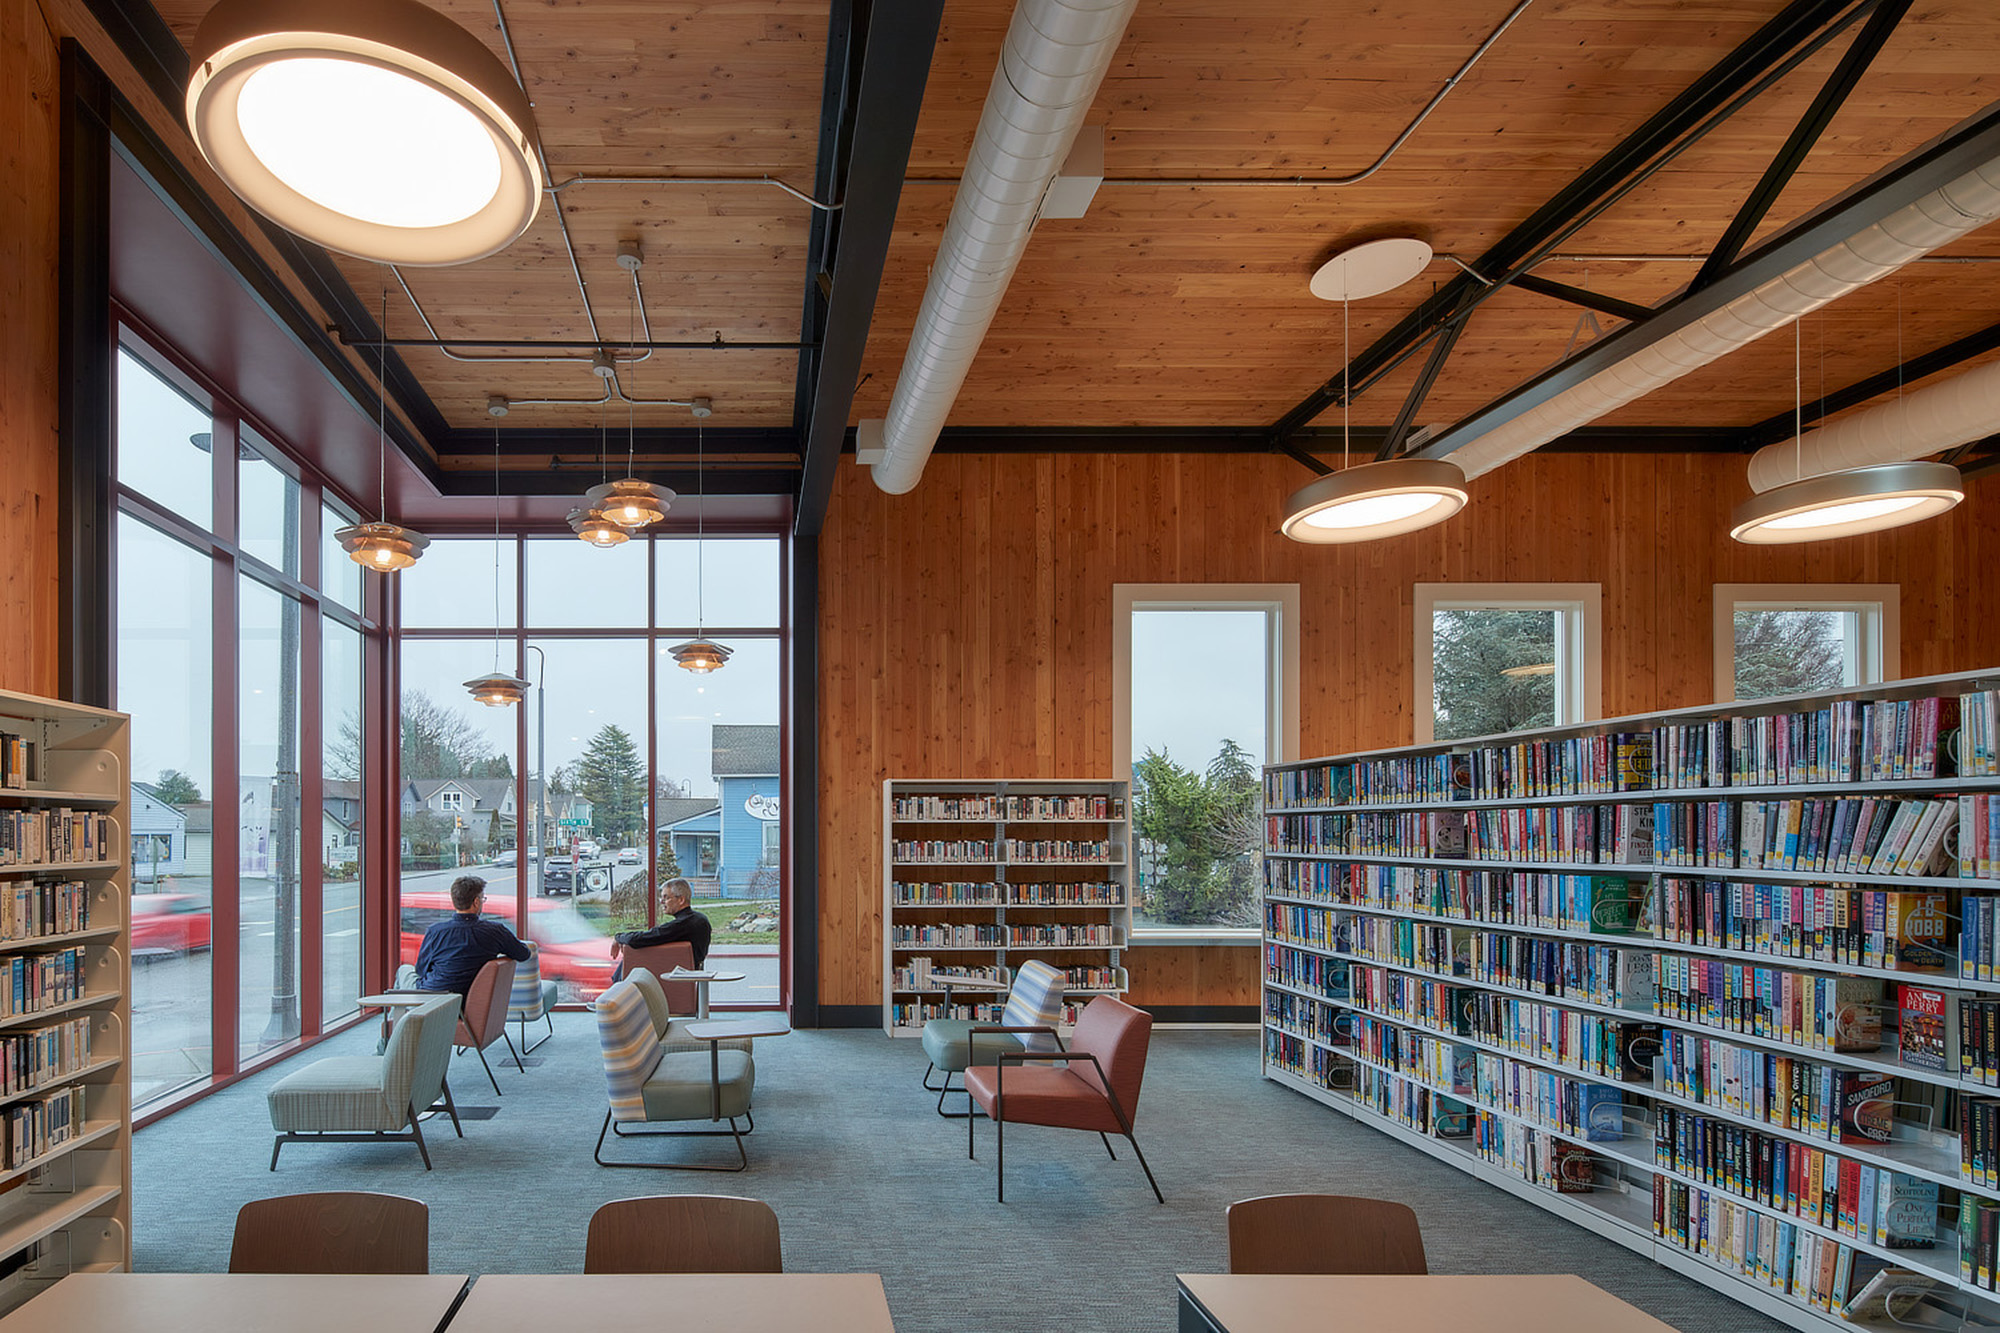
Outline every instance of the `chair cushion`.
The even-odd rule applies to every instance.
[[[921,1030],[923,1047],[932,1065],[946,1072],[961,1072],[974,1063],[970,1030],[975,1026],[993,1026],[993,1024],[959,1019],[926,1019]],[[992,1065],[1001,1050],[1018,1051],[1025,1049],[1022,1037],[1009,1033],[987,1033],[979,1036],[976,1063]]]
[[[1060,1022],[1065,999],[1066,976],[1062,971],[1041,960],[1030,960],[1016,970],[1001,1020],[1001,1025],[1017,1027],[1039,1026],[1054,1027]],[[1028,1034],[1023,1038],[1026,1050],[1051,1053],[1059,1048],[1059,1043],[1048,1034]]]
[[[641,1088],[647,1121],[710,1120],[714,1107],[710,1055],[705,1051],[700,1053],[680,1052],[666,1054]],[[728,1117],[742,1116],[750,1109],[754,1087],[754,1060],[743,1051],[722,1050],[713,1067],[721,1092],[721,1116]]]
[[[553,1006],[556,989],[555,982],[543,982],[540,976],[538,955],[532,954],[527,960],[517,964],[508,999],[508,1019],[538,1019]]]
[[[1004,1071],[1005,1121],[1113,1133],[1125,1133],[1105,1098],[1095,1085],[1067,1069],[1037,1065],[1007,1066]],[[968,1067],[964,1080],[970,1096],[990,1116],[994,1116],[1002,1072],[992,1066]]]
[[[671,1018],[667,997],[656,975],[646,969],[636,967],[628,969],[625,979],[637,987],[646,1002],[656,1034],[664,1035]]]
[[[607,989],[596,1002],[600,1044],[610,1105],[615,1118],[621,1121],[637,1121],[648,1117],[640,1089],[661,1060],[660,1044],[653,1027],[650,1011],[639,989],[626,979]]]
[[[402,1127],[406,1118],[403,1108],[390,1108],[385,1098],[383,1083],[387,1062],[379,1056],[324,1058],[284,1077],[268,1091],[268,1107],[273,1128],[278,1131],[394,1130]]]

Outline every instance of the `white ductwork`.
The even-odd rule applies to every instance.
[[[2000,162],[1989,161],[1686,326],[1662,332],[1656,340],[1634,349],[1627,357],[1447,454],[1469,478],[1481,475],[1597,419],[1739,349],[1821,307],[1887,275],[1936,248],[2000,218]]]
[[[1763,492],[1801,478],[1862,467],[1914,460],[2000,432],[2000,363],[1991,363],[1809,433],[1800,440],[1772,444],[1755,453],[1747,470],[1753,490]]]
[[[883,491],[900,494],[914,488],[1026,247],[1047,186],[1066,159],[1138,0],[1021,0],[1014,12],[965,170],[882,429],[883,458],[873,465],[873,479]]]

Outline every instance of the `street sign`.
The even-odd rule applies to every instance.
[[[585,818],[562,818],[557,821],[560,827],[571,828],[582,828],[589,827],[590,821]]]

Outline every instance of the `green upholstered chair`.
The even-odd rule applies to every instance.
[[[427,1171],[431,1164],[418,1119],[442,1097],[462,1138],[463,1134],[445,1082],[459,1020],[460,996],[445,992],[405,1010],[395,1022],[380,1055],[324,1058],[284,1077],[268,1093],[269,1114],[276,1134],[270,1169],[275,1171],[281,1149],[288,1142],[362,1142],[403,1141],[416,1143]]]
[[[665,1050],[641,983],[627,977],[606,990],[595,1004],[610,1105],[593,1156],[600,1166],[741,1172],[748,1164],[738,1117],[755,1130],[750,1114],[756,1073],[751,1052],[739,1049],[710,1050],[711,1043],[701,1041],[699,1050]],[[601,1154],[608,1135],[619,1137],[733,1137],[739,1158],[737,1165],[606,1160]],[[726,1119],[729,1129],[673,1130],[647,1128],[655,1123],[707,1120],[717,1124]]]
[[[930,1063],[923,1080],[926,1089],[939,1092],[938,1115],[958,1119],[972,1112],[949,1112],[944,1109],[946,1095],[953,1090],[951,1079],[974,1065],[993,1065],[1002,1052],[1059,1050],[1061,1043],[1053,1031],[1061,1017],[1065,996],[1065,976],[1059,969],[1039,960],[1031,960],[1017,969],[1002,1016],[997,1024],[969,1019],[926,1019],[921,1030],[923,1046]],[[933,1071],[942,1073],[942,1083],[934,1087],[928,1080]],[[971,1034],[974,1027],[983,1029],[975,1042]]]
[[[630,970],[627,977],[639,990],[646,1004],[652,1028],[663,1053],[692,1052],[708,1053],[710,1043],[686,1037],[685,1026],[693,1017],[673,1018],[671,1011],[671,991],[653,972],[642,968]],[[722,1040],[719,1045],[722,1050],[752,1051],[753,1045],[750,1038]]]

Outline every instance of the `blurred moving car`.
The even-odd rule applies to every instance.
[[[515,902],[511,894],[487,897],[481,914],[498,920],[537,945],[542,978],[558,982],[560,999],[592,1001],[609,985],[615,964],[609,957],[610,938],[589,922],[572,905],[530,897],[526,932],[520,931],[515,922]],[[400,961],[414,964],[424,933],[431,925],[454,915],[448,891],[413,891],[401,896]]]
[[[517,850],[510,849],[498,853],[491,859],[491,864],[498,867],[510,867],[517,864]]]
[[[130,948],[134,958],[163,956],[212,947],[212,917],[210,905],[196,895],[180,893],[135,894],[131,900]]]
[[[617,857],[617,863],[627,865],[637,865],[642,863],[643,859],[642,849],[635,847],[627,847],[619,850]]]

